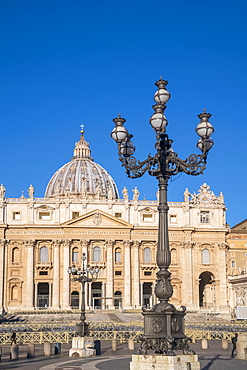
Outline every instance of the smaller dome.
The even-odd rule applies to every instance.
[[[79,198],[88,198],[100,200],[101,199],[118,199],[119,197],[117,187],[114,181],[105,169],[95,162],[91,156],[91,151],[89,146],[84,137],[84,131],[82,125],[80,140],[75,144],[74,155],[71,161],[67,163],[57,170],[48,183],[45,194],[46,198],[56,197],[57,196]]]

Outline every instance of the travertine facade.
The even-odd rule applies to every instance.
[[[135,188],[131,197],[125,187],[122,192],[124,198],[120,200],[116,185],[108,173],[100,166],[92,160],[89,147],[81,131],[81,138],[76,144],[73,159],[56,172],[48,184],[44,198],[35,198],[32,184],[28,190],[28,196],[15,199],[5,198],[5,187],[0,185],[0,305],[6,310],[30,310],[40,307],[48,307],[52,309],[66,309],[79,306],[80,300],[80,284],[69,280],[68,267],[72,265],[80,266],[82,253],[86,253],[89,264],[101,267],[98,280],[86,286],[86,301],[88,307],[112,308],[116,307],[131,308],[138,308],[143,305],[150,306],[155,303],[154,289],[157,270],[155,260],[157,241],[157,226],[158,222],[157,201],[139,200],[139,191]],[[225,209],[223,195],[215,196],[207,184],[203,184],[197,193],[191,194],[186,188],[183,202],[169,202],[169,231],[172,262],[170,268],[174,293],[171,302],[177,305],[183,304],[194,310],[201,308],[225,312],[228,308],[227,285],[227,255]]]
[[[230,249],[229,250],[228,266],[229,278],[229,302],[233,315],[236,306],[247,306],[247,228],[247,220],[245,220],[233,227],[227,238]]]

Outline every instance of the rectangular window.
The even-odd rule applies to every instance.
[[[234,248],[234,243],[231,243],[230,246],[232,248]]]
[[[122,275],[122,271],[115,271],[115,275]]]
[[[209,211],[201,211],[200,214],[200,223],[206,224],[211,222],[210,221]]]
[[[21,219],[21,215],[19,211],[17,212],[13,212],[13,220],[20,220]]]
[[[39,275],[48,275],[48,271],[39,271]]]
[[[118,212],[116,212],[115,215],[116,218],[121,218],[122,217],[122,213]]]
[[[150,271],[144,271],[144,276],[151,276],[152,274],[152,272]]]
[[[79,212],[75,211],[77,212],[72,212],[72,219],[74,219],[78,217],[79,217]]]
[[[176,223],[177,221],[177,216],[175,215],[170,215],[170,223]]]
[[[231,261],[231,268],[236,268],[236,262],[235,261]]]
[[[39,220],[50,220],[50,212],[39,212]]]
[[[153,215],[151,214],[143,214],[143,221],[146,222],[152,222],[153,218]]]

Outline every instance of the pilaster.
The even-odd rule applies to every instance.
[[[70,309],[70,278],[68,272],[68,268],[70,264],[70,252],[71,240],[68,240],[68,239],[64,241],[63,246],[63,307],[61,308],[66,309]]]
[[[60,248],[61,240],[55,240],[53,243],[53,280],[52,299],[52,308],[56,310],[59,309],[60,305]],[[51,306],[51,301],[50,304]]]
[[[105,301],[107,301],[106,306],[107,304],[108,308],[112,309],[114,308],[113,301],[113,256],[113,249],[114,243],[112,240],[108,240],[106,244],[107,250],[106,248],[107,256],[106,276],[107,281],[106,288],[106,297],[109,298]]]

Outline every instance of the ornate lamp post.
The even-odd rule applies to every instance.
[[[208,120],[211,116],[211,114],[204,112],[198,115],[200,121],[196,128],[196,131],[200,138],[196,146],[201,150],[201,154],[191,154],[187,159],[183,160],[179,158],[172,148],[173,139],[172,141],[166,133],[167,120],[164,114],[166,108],[166,104],[170,97],[169,93],[166,89],[167,82],[161,78],[155,84],[158,88],[154,96],[155,105],[153,105],[154,113],[150,119],[150,123],[156,132],[156,140],[155,147],[157,152],[154,156],[148,155],[147,159],[142,162],[136,159],[133,155],[135,148],[130,139],[133,137],[124,126],[126,120],[119,116],[112,120],[116,125],[110,136],[118,143],[118,152],[119,158],[126,171],[128,177],[133,178],[141,177],[146,171],[152,176],[156,177],[158,181],[159,191],[159,199],[158,210],[159,214],[158,237],[157,260],[158,269],[155,290],[155,295],[159,299],[159,303],[155,305],[149,310],[143,309],[144,321],[144,334],[139,352],[141,354],[146,354],[149,349],[157,353],[169,355],[175,355],[174,350],[182,349],[184,354],[193,353],[188,344],[189,338],[184,335],[184,317],[187,309],[183,305],[178,311],[169,301],[173,293],[173,289],[171,283],[171,274],[168,270],[171,262],[171,255],[169,247],[168,226],[168,213],[167,194],[168,182],[171,176],[184,172],[189,175],[197,175],[202,174],[206,166],[207,155],[214,143],[210,136],[215,130]]]
[[[99,273],[99,269],[96,265],[96,267],[90,267],[89,265],[85,266],[86,256],[85,252],[82,255],[82,268],[76,268],[75,265],[71,265],[73,266],[68,268],[68,273],[73,277],[71,277],[71,281],[77,281],[81,283],[82,285],[82,291],[81,310],[80,321],[77,325],[77,332],[79,336],[83,337],[88,335],[89,334],[88,325],[85,321],[86,320],[85,309],[85,285],[87,282],[91,282],[97,279],[98,273]]]

